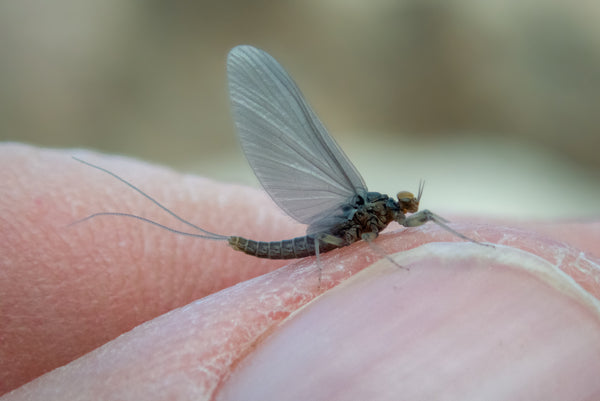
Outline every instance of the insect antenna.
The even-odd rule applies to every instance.
[[[417,203],[419,203],[423,193],[424,189],[425,181],[421,179],[419,182],[419,185],[417,197]]]

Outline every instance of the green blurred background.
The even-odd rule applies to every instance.
[[[182,2],[105,0],[101,1],[57,0],[50,2],[24,0],[0,3],[0,140],[25,142],[46,147],[81,147],[136,157],[220,180],[258,185],[237,144],[228,105],[225,65],[227,50],[238,44],[251,44],[269,52],[290,72],[320,117],[360,170],[372,190],[394,194],[400,190],[417,190],[419,178],[427,181],[422,206],[433,210],[532,218],[599,216],[600,206],[600,2],[544,0],[437,1],[417,0],[391,1],[260,1]]]

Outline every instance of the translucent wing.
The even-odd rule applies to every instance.
[[[230,51],[227,64],[229,87],[234,119],[244,152],[257,177],[266,191],[283,210],[299,222],[310,225],[328,215],[339,214],[339,209],[356,195],[364,195],[367,191],[364,181],[356,169],[319,120],[303,97],[298,87],[279,63],[265,52],[250,46],[238,46]]]

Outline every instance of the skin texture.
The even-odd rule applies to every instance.
[[[304,227],[293,222],[257,190],[221,184],[134,161],[78,151],[43,150],[22,145],[0,145],[0,221],[0,391],[6,400],[95,399],[250,399],[399,399],[434,399],[442,393],[448,399],[600,399],[600,321],[597,304],[600,284],[598,244],[600,228],[599,222],[521,223],[518,228],[486,224],[453,224],[453,228],[476,239],[502,245],[494,249],[463,242],[432,224],[407,230],[394,224],[376,240],[377,252],[363,242],[322,256],[320,267],[313,257],[296,261],[260,260],[232,250],[224,243],[175,235],[135,220],[108,216],[69,226],[73,221],[99,211],[132,212],[187,231],[149,202],[113,178],[70,159],[72,154],[118,173],[185,218],[210,231],[268,240],[302,235]],[[380,259],[379,250],[391,255],[410,249],[397,257],[402,269]]]

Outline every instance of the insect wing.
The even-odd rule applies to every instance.
[[[234,119],[243,150],[252,168],[263,187],[280,208],[299,222],[311,225],[330,213],[336,213],[356,195],[364,195],[367,191],[364,181],[351,162],[328,132],[305,100],[296,84],[279,63],[265,52],[250,46],[238,46],[230,51],[227,64],[229,87]]]

